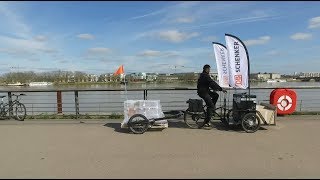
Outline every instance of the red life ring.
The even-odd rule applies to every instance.
[[[282,111],[288,111],[292,106],[292,104],[293,102],[291,97],[287,95],[282,95],[277,101],[277,105],[278,109],[280,109]]]
[[[276,89],[272,91],[270,95],[270,104],[271,104],[277,107],[277,114],[280,115],[291,114],[295,111],[297,102],[297,95],[295,91],[290,89]]]

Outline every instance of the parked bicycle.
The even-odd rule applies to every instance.
[[[11,104],[7,103],[4,102],[4,98],[7,96],[0,96],[1,100],[0,107],[0,119],[4,119],[9,118],[9,119],[13,116],[16,120],[23,121],[25,121],[24,120],[26,116],[26,109],[25,105],[20,102],[20,96],[25,96],[25,94],[21,94],[17,95],[13,94],[14,95],[11,95],[16,97],[12,102]]]

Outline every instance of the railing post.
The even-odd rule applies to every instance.
[[[57,113],[60,114],[62,113],[62,95],[61,91],[57,91]]]
[[[78,91],[74,91],[75,93],[75,107],[76,115],[76,119],[78,119],[79,113],[79,102],[78,95]]]
[[[145,100],[149,99],[148,98],[148,92],[146,88],[145,93]]]
[[[13,109],[11,108],[12,104],[12,96],[11,92],[8,92],[8,97],[9,109],[9,113],[10,119],[13,115]]]
[[[143,96],[145,101],[146,99],[146,90],[145,89],[143,91],[144,95]]]
[[[300,100],[300,113],[302,109],[302,100]]]

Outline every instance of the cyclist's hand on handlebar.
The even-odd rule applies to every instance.
[[[222,91],[223,93],[227,93],[227,90],[223,88]]]

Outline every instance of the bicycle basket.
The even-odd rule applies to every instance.
[[[203,112],[204,108],[203,110],[203,100],[201,99],[189,99],[187,102],[189,106],[189,111],[192,112]]]

